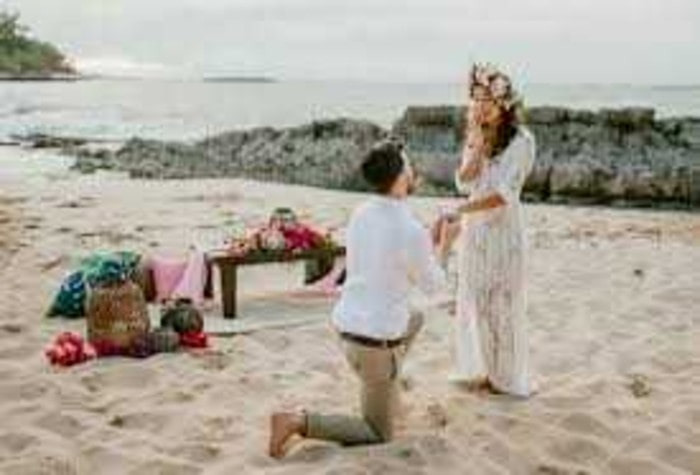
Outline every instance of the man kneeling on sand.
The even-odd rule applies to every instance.
[[[401,364],[423,323],[423,314],[409,309],[408,295],[414,285],[427,294],[437,293],[445,287],[444,263],[458,228],[446,222],[440,228],[434,243],[429,233],[413,215],[406,201],[416,185],[414,173],[400,143],[389,141],[376,145],[363,161],[361,169],[364,178],[378,194],[356,209],[347,228],[347,277],[340,299],[333,312],[333,323],[339,334],[347,360],[361,382],[361,416],[326,415],[309,412],[299,413],[277,413],[272,415],[269,454],[278,459],[285,454],[287,442],[294,436],[338,442],[344,445],[374,444],[389,441],[393,435],[393,416],[397,408],[399,387],[398,380]]]

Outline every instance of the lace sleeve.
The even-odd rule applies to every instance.
[[[529,132],[523,131],[506,150],[502,159],[503,166],[496,189],[506,202],[510,204],[519,201],[521,192],[527,178],[530,173],[534,163],[535,147],[534,138]]]

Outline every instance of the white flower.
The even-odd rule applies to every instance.
[[[497,69],[491,65],[481,65],[476,67],[475,75],[475,79],[478,84],[488,88],[492,80],[498,73]]]
[[[285,249],[286,245],[286,241],[283,234],[279,230],[275,229],[267,229],[262,232],[260,237],[262,246],[264,249],[273,250],[280,250]]]
[[[514,89],[510,78],[491,64],[476,64],[472,67],[471,76],[470,92],[474,99],[475,87],[482,89],[500,106],[511,109],[519,103],[520,99]],[[470,122],[479,118],[469,116],[468,119]]]

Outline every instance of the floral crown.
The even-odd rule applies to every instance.
[[[491,64],[474,64],[470,74],[469,95],[473,99],[475,87],[479,87],[485,89],[493,100],[506,109],[511,109],[520,104],[521,100],[514,88],[511,79],[504,73]]]

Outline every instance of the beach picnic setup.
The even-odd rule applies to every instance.
[[[207,261],[209,265],[218,267],[221,278],[221,295],[224,318],[235,318],[237,313],[237,272],[239,267],[244,266],[279,263],[306,262],[304,284],[309,284],[321,279],[334,268],[336,259],[344,256],[345,249],[333,241],[332,237],[299,222],[291,209],[282,208],[275,211],[268,224],[258,229],[247,230],[243,236],[233,238],[224,250],[214,250],[207,253]]]
[[[147,357],[157,353],[172,353],[182,349],[201,349],[210,345],[201,308],[204,301],[218,298],[222,312],[219,318],[233,319],[237,317],[237,271],[241,266],[305,262],[304,284],[317,283],[332,274],[337,260],[345,255],[345,250],[331,235],[299,221],[290,208],[277,208],[264,225],[243,232],[222,242],[220,247],[208,250],[191,248],[186,259],[175,259],[171,257],[145,256],[126,251],[96,253],[83,259],[78,268],[65,277],[47,313],[47,317],[85,318],[87,338],[72,332],[61,332],[44,352],[52,365],[68,366],[107,356]],[[159,304],[159,324],[152,328],[148,304]],[[215,296],[213,279],[216,271],[220,277],[220,296]],[[331,288],[340,283],[336,274]]]

